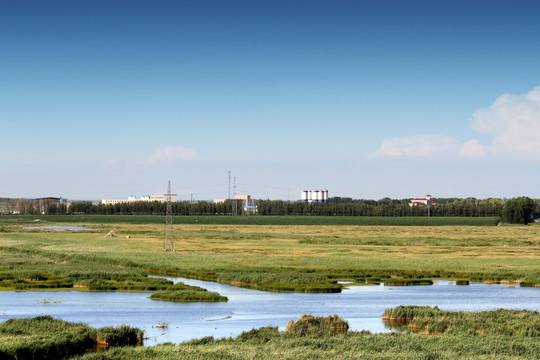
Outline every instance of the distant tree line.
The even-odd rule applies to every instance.
[[[167,204],[159,201],[137,201],[128,203],[119,203],[112,205],[99,204],[95,205],[90,202],[73,202],[69,209],[69,213],[76,214],[87,214],[112,215],[116,214],[131,215],[165,215]],[[229,215],[232,213],[233,205],[232,199],[221,203],[201,202],[172,202],[171,207],[173,215]],[[243,206],[239,200],[236,205],[238,210]]]
[[[410,199],[395,199],[385,198],[378,200],[362,200],[340,197],[329,198],[329,203],[306,203],[298,201],[292,202],[277,200],[257,200],[257,215],[264,215],[284,216],[290,215],[317,216],[385,216],[389,217],[412,216],[428,216],[428,206],[409,206]],[[520,198],[508,200],[506,207],[503,200],[494,198],[487,199],[465,198],[432,198],[433,205],[429,207],[429,216],[442,217],[451,216],[464,217],[489,217],[506,215],[505,221],[523,223],[540,214],[540,203],[528,198]],[[65,203],[52,203],[47,206],[44,213],[52,215],[56,214],[135,215],[164,215],[166,211],[166,203],[142,201],[121,203],[112,205],[96,204],[89,201],[72,202],[68,207]],[[231,215],[235,204],[231,199],[221,203],[203,202],[172,202],[172,209],[173,215]],[[33,206],[31,201],[20,201],[12,206],[17,208],[17,213],[26,214],[39,214],[43,211]],[[236,202],[237,215],[243,214],[241,201]]]
[[[320,216],[428,216],[428,206],[409,206],[409,199],[397,200],[386,198],[379,200],[354,200],[347,198],[331,198],[328,203],[305,203],[298,201],[292,202],[277,200],[257,200],[257,214],[281,216],[292,215]],[[462,199],[454,198],[452,199],[432,199],[438,204],[430,206],[429,211],[431,216],[452,216],[475,217],[500,216],[504,200],[498,199],[488,199],[480,200],[472,198]],[[113,205],[93,204],[89,202],[73,202],[69,209],[69,213],[99,214],[165,214],[167,204],[158,202],[142,202],[120,203]],[[234,205],[232,200],[221,203],[199,202],[195,203],[185,202],[177,202],[172,204],[172,211],[174,215],[230,215]],[[237,213],[241,214],[242,203],[237,202]],[[52,208],[50,213],[56,213]]]
[[[388,198],[377,200],[355,200],[348,198],[330,198],[328,203],[311,203],[276,201],[266,200],[257,202],[259,215],[303,215],[326,216],[386,216],[390,217],[409,216],[428,216],[428,206],[409,206],[410,199],[397,200]],[[490,199],[480,200],[472,198],[462,199],[453,199],[431,199],[438,204],[429,206],[430,216],[452,216],[477,217],[500,216],[504,200],[498,199]]]

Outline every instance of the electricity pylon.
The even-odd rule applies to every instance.
[[[165,227],[164,238],[163,251],[174,251],[174,234],[173,229],[172,210],[171,197],[172,199],[170,181],[169,179],[168,186],[168,190],[166,196],[166,214]],[[170,244],[170,250],[168,248]]]

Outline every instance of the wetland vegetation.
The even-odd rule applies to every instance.
[[[244,332],[235,338],[226,338],[216,339],[209,337],[188,341],[178,345],[168,344],[147,348],[124,348],[112,349],[104,353],[86,355],[84,359],[100,360],[137,359],[272,359],[349,359],[354,358],[377,359],[400,359],[404,360],[423,359],[537,359],[540,352],[538,326],[540,319],[540,313],[532,311],[506,311],[502,310],[474,313],[461,313],[443,312],[437,309],[414,308],[398,310],[423,319],[423,329],[438,329],[427,335],[425,331],[413,333],[400,333],[372,334],[368,332],[351,332],[347,330],[347,322],[334,315],[324,318],[306,314],[290,325],[285,332],[279,332],[276,327],[265,327]],[[447,321],[450,325],[440,326]]]
[[[403,218],[341,218],[305,217],[295,225],[295,217],[175,217],[175,252],[163,252],[163,218],[142,216],[97,216],[65,215],[61,216],[0,216],[0,290],[11,290],[148,291],[173,301],[194,301],[185,285],[173,285],[169,280],[148,276],[152,274],[181,276],[215,281],[258,289],[277,291],[318,292],[340,291],[339,279],[365,284],[428,284],[435,279],[450,279],[465,284],[470,280],[532,286],[540,285],[540,225],[523,226],[508,225],[494,226],[496,222],[489,218],[460,218],[461,224],[454,223],[455,219],[418,218],[405,224]],[[538,336],[538,312],[502,311],[458,315],[432,308],[412,310],[411,322],[418,333],[396,334],[343,333],[330,336],[305,336],[282,333],[271,327],[246,332],[234,339],[201,338],[177,346],[164,345],[148,348],[123,348],[84,356],[91,359],[116,359],[225,358],[229,359],[262,358],[321,359],[331,357],[338,359],[359,356],[377,359],[409,359],[498,358],[503,359],[534,358],[540,351]],[[35,224],[44,225],[73,225],[95,229],[91,231],[55,231],[23,229]],[[15,344],[38,344],[38,339],[4,341],[2,351]],[[117,228],[118,238],[104,238],[112,228]],[[51,348],[57,348],[57,342],[50,340]]]
[[[452,225],[350,225],[338,217],[319,219],[324,225],[288,225],[279,217],[261,217],[268,225],[245,225],[245,221],[255,217],[227,217],[238,224],[222,224],[218,220],[226,217],[208,217],[195,224],[185,223],[176,218],[175,252],[163,252],[163,225],[161,216],[146,222],[146,216],[58,216],[38,217],[0,216],[0,290],[66,289],[88,291],[166,291],[173,284],[167,280],[152,278],[148,274],[177,276],[214,281],[269,291],[314,292],[339,292],[342,286],[338,280],[372,284],[428,284],[434,279],[469,281],[503,282],[533,286],[540,284],[540,226],[536,224],[525,226],[489,226],[482,222],[485,218],[464,219],[473,222],[478,221],[476,226]],[[33,224],[61,225],[67,223],[66,217],[78,226],[97,229],[93,231],[54,231],[23,229]],[[118,231],[118,238],[103,238],[113,227]],[[209,224],[210,220],[216,220],[218,224]],[[386,220],[375,218],[375,223]]]
[[[152,347],[131,347],[141,342],[143,334],[139,329],[127,327],[93,329],[81,323],[70,323],[45,316],[28,319],[13,319],[0,324],[0,359],[53,359],[67,357],[90,360],[143,359],[275,359],[348,359],[353,358],[388,359],[535,359],[540,351],[540,313],[535,311],[500,310],[477,312],[457,312],[443,311],[435,307],[402,306],[386,310],[384,317],[388,320],[406,322],[411,332],[402,333],[372,334],[368,332],[350,332],[346,321],[335,315],[321,317],[307,314],[295,321],[291,321],[284,332],[280,332],[277,327],[268,326],[243,332],[235,338],[221,338],[205,337],[178,344],[164,344]],[[110,348],[105,352],[84,353],[102,343]]]
[[[494,311],[467,312],[445,311],[437,307],[421,306],[401,306],[384,310],[383,321],[405,323],[410,331],[419,332],[431,335],[440,334],[467,335],[471,336],[480,335],[489,335],[494,336],[498,335],[533,338],[540,338],[540,313],[533,311],[499,309]]]
[[[169,287],[164,291],[157,292],[151,295],[150,299],[156,300],[180,302],[213,302],[228,301],[227,297],[222,296],[216,292],[212,292],[200,287],[187,285],[180,283],[174,285]]]
[[[59,359],[85,353],[99,346],[104,349],[111,347],[126,346],[131,346],[142,344],[143,338],[143,332],[139,329],[123,325],[119,327],[107,327],[95,329],[81,323],[72,323],[46,316],[39,316],[34,318],[20,319],[10,319],[0,324],[0,359],[15,359],[19,360],[32,359]]]

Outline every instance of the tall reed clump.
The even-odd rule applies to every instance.
[[[348,322],[344,320],[337,315],[332,315],[325,317],[314,316],[310,314],[306,314],[301,316],[296,322],[292,320],[287,324],[285,332],[290,335],[298,336],[319,337],[325,337],[347,332],[349,328]]]
[[[441,310],[437,307],[408,305],[408,306],[402,305],[394,308],[387,308],[384,312],[382,317],[383,321],[394,322],[410,322],[417,318],[421,317],[426,318],[431,318],[442,315],[447,312]]]
[[[0,324],[0,359],[14,359],[19,360],[32,359],[60,359],[86,353],[100,343],[107,346],[123,346],[141,344],[143,336],[142,330],[126,326],[121,326],[117,328],[109,328],[95,329],[81,323],[72,323],[46,316],[39,316],[34,318],[16,319],[10,319]]]
[[[125,325],[122,325],[118,327],[108,327],[100,328],[97,332],[97,343],[105,346],[106,347],[111,347],[134,346],[143,344],[143,331],[137,328]]]

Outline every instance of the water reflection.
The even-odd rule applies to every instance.
[[[409,332],[408,324],[407,323],[397,322],[384,322],[384,325],[386,329],[390,331],[401,332]]]

